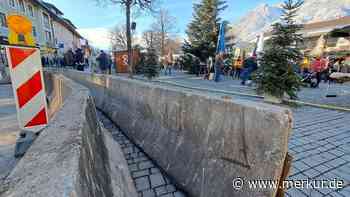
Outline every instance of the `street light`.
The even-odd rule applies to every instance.
[[[131,30],[134,31],[136,30],[136,24],[137,26],[136,22],[132,22],[131,26]]]

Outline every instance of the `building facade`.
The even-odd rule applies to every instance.
[[[350,26],[350,16],[345,16],[347,17],[342,17],[337,19],[326,21],[319,22],[315,23],[305,24],[303,28],[299,33],[303,35],[304,41],[304,42],[299,44],[302,50],[307,51],[311,50],[317,46],[318,42],[320,42],[320,39],[324,38],[326,40],[325,45],[326,51],[328,51],[337,50],[341,44],[342,40],[346,40],[350,41],[350,37],[338,38],[334,38],[330,36],[329,37],[329,33],[336,29],[340,29],[345,27]],[[346,46],[345,45],[343,49],[348,50],[350,51],[350,45]]]
[[[53,5],[45,2],[41,0],[0,0],[0,43],[7,43],[8,30],[6,21],[6,17],[12,14],[16,14],[25,16],[32,21],[33,29],[33,35],[35,38],[37,47],[41,48],[43,54],[55,52],[57,51],[63,53],[69,49],[74,49],[82,47],[80,43],[82,43],[83,37],[76,31],[76,27],[67,19],[63,18],[63,13]]]
[[[340,28],[350,27],[350,16],[346,16],[344,17],[340,17],[333,20],[323,21],[312,23],[304,24],[302,29],[298,33],[302,35],[304,39],[303,43],[298,43],[299,46],[306,54],[314,49],[322,39],[325,39],[325,51],[330,52],[336,50],[350,50],[350,37],[336,38],[329,36],[329,33],[336,29],[342,29]],[[251,51],[256,45],[257,38],[253,40],[249,43],[241,43],[237,47],[234,42],[235,36],[231,31],[227,31],[226,38],[227,47],[231,48],[238,47]],[[264,41],[268,40],[271,36],[273,32],[264,32]]]

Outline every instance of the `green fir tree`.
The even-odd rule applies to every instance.
[[[160,68],[158,62],[158,57],[155,49],[149,48],[151,49],[147,49],[147,52],[144,57],[143,73],[145,77],[146,77],[150,80],[155,77],[159,76]]]
[[[259,92],[274,96],[278,98],[283,98],[285,94],[289,95],[292,98],[296,98],[301,85],[300,77],[295,73],[294,68],[302,59],[302,54],[297,46],[302,40],[301,35],[297,33],[303,26],[296,24],[295,19],[298,9],[302,6],[303,2],[302,0],[286,0],[283,5],[283,14],[281,18],[281,22],[273,25],[272,37],[268,40],[264,51],[259,59],[259,64],[260,66],[257,72],[255,80],[257,84]]]
[[[199,58],[201,61],[205,61],[209,56],[213,56],[215,55],[218,37],[219,25],[221,19],[219,16],[220,13],[227,8],[226,1],[222,0],[202,0],[201,2],[193,6],[194,11],[193,18],[192,22],[188,26],[188,28],[186,32],[188,36],[188,41],[186,41],[183,47],[184,52],[192,54]]]

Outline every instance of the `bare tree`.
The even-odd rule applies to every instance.
[[[149,49],[156,49],[160,47],[159,42],[159,32],[158,32],[151,30],[147,30],[149,31],[145,31],[142,36],[143,42],[146,48]]]
[[[167,39],[166,44],[165,51],[170,52],[168,51],[172,51],[172,53],[177,54],[183,53],[182,52],[182,47],[183,43],[182,42],[182,38],[178,37],[174,37],[176,38],[171,38]]]
[[[175,32],[176,24],[176,19],[175,17],[170,15],[168,11],[165,9],[160,9],[160,10],[156,15],[156,20],[152,25],[152,30],[159,33],[160,39],[160,50],[161,48],[160,55],[163,56],[164,56],[166,52],[166,42],[170,35],[170,34]]]
[[[146,10],[144,9],[152,10],[152,6],[155,1],[156,0],[94,0],[99,3],[112,4],[116,5],[117,4],[124,6],[126,13],[126,31],[127,43],[129,70],[129,77],[132,78],[133,76],[134,65],[133,64],[132,52],[131,23],[131,10],[133,7],[137,7],[141,9]]]
[[[125,25],[116,25],[111,31],[109,37],[110,35],[110,38],[112,46],[112,50],[127,50],[127,40],[126,29]]]

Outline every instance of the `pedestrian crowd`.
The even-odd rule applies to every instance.
[[[79,48],[74,51],[70,49],[62,55],[60,55],[56,50],[54,53],[46,54],[42,55],[41,60],[44,67],[48,67],[53,66],[65,68],[68,67],[72,67],[78,70],[83,71],[85,67],[89,65],[88,59],[85,55],[82,49]]]
[[[333,72],[334,73],[342,73],[347,74],[350,78],[350,54],[341,57],[337,57],[328,55],[328,56],[325,55],[321,56],[309,57],[305,57],[302,63],[301,64],[300,69],[298,72],[302,74],[303,80],[308,77],[315,80],[315,84],[311,87],[318,87],[321,81],[328,82],[334,81],[335,79],[331,77]]]
[[[72,49],[68,49],[63,55],[59,55],[57,51],[52,54],[48,54],[42,55],[41,60],[44,67],[55,67],[53,66],[64,68],[71,68],[75,69],[79,71],[84,71],[88,70],[89,67],[91,71],[103,74],[111,74],[112,60],[110,56],[102,50],[100,52],[95,59],[97,63],[97,67],[96,68],[92,68],[92,66],[93,62],[90,62],[88,57],[84,52],[82,49],[79,48],[74,51]]]
[[[212,80],[216,82],[219,82],[225,78],[229,78],[233,79],[240,80],[242,85],[250,85],[252,80],[253,73],[258,69],[258,63],[257,56],[254,54],[246,58],[240,56],[230,61],[228,57],[223,54],[217,54],[214,60],[210,57],[204,65],[199,65],[198,75],[203,74],[203,79],[208,80]],[[298,64],[293,65],[294,70],[301,77],[302,81],[308,83],[313,83],[311,87],[315,88],[318,87],[321,81],[330,82],[335,80],[331,78],[331,73],[347,73],[350,79],[350,53],[342,57],[326,56],[305,57],[303,61]]]
[[[241,84],[244,85],[252,79],[252,74],[258,69],[256,54],[249,57],[244,59],[244,58],[240,56],[236,59],[229,61],[228,57],[226,59],[224,54],[217,54],[214,61],[210,56],[204,68],[205,69],[201,69],[204,75],[204,79],[209,80],[213,80],[217,82],[221,81],[224,77],[229,77],[235,79],[242,80]]]

